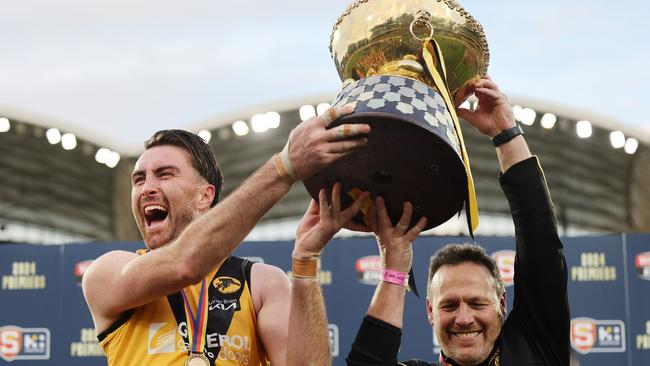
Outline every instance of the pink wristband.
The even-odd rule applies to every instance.
[[[382,281],[399,285],[406,287],[408,287],[408,283],[409,277],[408,273],[385,269],[384,268],[381,272]]]

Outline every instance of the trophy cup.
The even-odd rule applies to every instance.
[[[335,23],[330,40],[330,51],[343,84],[341,91],[332,103],[334,107],[357,101],[356,110],[331,124],[330,129],[344,123],[368,123],[372,130],[368,137],[368,145],[344,157],[303,182],[311,196],[317,199],[319,188],[331,189],[333,182],[342,182],[342,207],[348,206],[361,191],[370,191],[373,197],[380,196],[385,199],[389,215],[394,225],[400,219],[403,202],[411,202],[414,208],[411,226],[422,217],[427,217],[427,230],[445,222],[465,206],[470,232],[478,225],[478,212],[470,167],[455,109],[460,103],[467,83],[486,74],[489,58],[487,42],[481,25],[455,0],[355,0]],[[363,223],[362,213],[353,220]]]

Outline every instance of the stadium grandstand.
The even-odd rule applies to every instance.
[[[121,147],[115,143],[104,146],[101,136],[22,113],[0,111],[0,238],[0,242],[53,244],[95,241],[136,241],[140,238],[131,216],[129,175],[141,146]],[[556,207],[561,233],[566,236],[620,232],[649,232],[650,228],[650,139],[646,132],[586,112],[531,100],[512,98],[516,118],[521,122],[530,146],[542,160]],[[225,175],[224,193],[228,194],[275,152],[281,149],[291,129],[304,120],[327,109],[333,95],[323,95],[272,105],[253,107],[242,112],[215,118],[187,128],[200,134],[213,148]],[[463,130],[476,186],[481,220],[478,235],[512,235],[513,229],[506,201],[494,177],[499,173],[492,146],[478,133],[464,123]],[[296,184],[287,197],[272,209],[249,236],[248,240],[279,240],[292,238],[297,221],[307,206],[309,197],[303,186]],[[428,232],[440,235],[463,235],[467,233],[463,214]]]

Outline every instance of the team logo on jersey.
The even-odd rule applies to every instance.
[[[503,282],[506,287],[514,285],[514,265],[516,252],[511,250],[503,250],[492,253],[492,257],[495,261],[500,273]]]
[[[85,273],[87,269],[93,261],[94,260],[87,260],[79,262],[74,266],[74,273],[78,284],[80,285],[82,281],[83,276]]]
[[[0,357],[8,362],[16,360],[46,360],[50,358],[50,331],[46,328],[23,328],[11,325],[0,327]]]
[[[225,294],[231,294],[237,292],[241,287],[241,283],[238,279],[226,276],[222,276],[217,278],[213,281],[213,285],[220,293]]]
[[[223,311],[229,311],[231,310],[236,311],[240,311],[241,307],[239,299],[226,299],[210,298],[208,305],[208,310],[211,311],[215,309]]]
[[[625,352],[625,328],[624,323],[620,320],[597,320],[589,318],[576,318],[571,320],[571,343],[573,348],[578,352],[584,354],[592,353],[615,352]]]
[[[149,324],[148,340],[147,345],[147,350],[148,354],[158,354],[175,352],[175,343],[177,330],[174,323],[166,323],[162,322],[160,323],[153,323]]]
[[[380,282],[381,278],[381,273],[382,265],[380,256],[373,255],[371,256],[366,256],[359,258],[355,261],[355,269],[357,273],[358,279],[360,283],[370,285],[376,285]]]
[[[645,252],[637,255],[635,259],[635,265],[639,278],[646,280],[650,280],[650,252]]]

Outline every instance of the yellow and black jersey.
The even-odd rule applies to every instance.
[[[208,307],[208,322],[204,354],[209,358],[212,365],[239,366],[269,365],[268,359],[256,332],[256,315],[250,291],[250,275],[253,262],[237,257],[229,257],[223,264],[209,274]],[[105,352],[110,366],[175,365],[183,365],[189,353],[187,333],[187,321],[181,294],[178,292],[126,312],[110,327],[98,336],[99,341]],[[201,283],[185,288],[190,301],[197,304]]]

